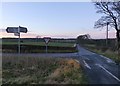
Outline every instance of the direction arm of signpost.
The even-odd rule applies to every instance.
[[[20,32],[27,33],[28,31],[26,27],[23,27],[19,26],[19,30],[18,32],[18,27],[7,27],[6,31],[8,32],[6,33],[16,33]]]
[[[20,32],[27,33],[27,31],[28,31],[26,27],[22,27],[20,26],[18,27],[7,27],[7,30],[6,28],[7,33],[14,33],[15,36],[19,36],[18,41],[18,52],[20,55]]]
[[[27,33],[28,31],[26,27],[23,27],[19,26],[20,32]]]
[[[6,33],[17,33],[18,31],[18,27],[7,27],[6,31],[8,32]]]

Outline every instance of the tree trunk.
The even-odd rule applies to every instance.
[[[118,62],[120,62],[120,30],[117,30],[116,37],[117,35],[117,44],[118,56]]]
[[[120,46],[120,30],[117,30],[117,35],[116,33],[117,37],[118,47],[119,50]]]

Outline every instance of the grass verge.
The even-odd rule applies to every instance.
[[[80,64],[74,59],[52,58],[32,57],[21,57],[23,58],[15,57],[3,57],[3,61],[2,78],[2,83],[5,84],[85,84],[87,83]]]
[[[109,49],[98,48],[97,46],[93,45],[84,45],[84,47],[91,51],[96,53],[107,57],[115,61],[115,62],[119,62],[120,64],[120,56],[118,59],[118,55],[117,51],[113,51]]]

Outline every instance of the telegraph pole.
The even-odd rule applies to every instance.
[[[106,46],[108,46],[108,27],[109,23],[107,22],[106,34]]]

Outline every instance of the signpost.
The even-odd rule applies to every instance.
[[[21,34],[17,33],[14,33],[15,36],[19,36]]]
[[[20,32],[27,33],[27,29],[28,28],[24,27],[18,26],[20,27],[7,27],[6,31],[8,32],[6,33],[14,33],[15,36],[19,36],[18,43],[18,52],[20,55]]]
[[[27,29],[28,28],[24,27],[19,26],[20,32],[27,33]]]
[[[18,33],[18,27],[7,27],[6,31],[8,32],[6,33]]]
[[[19,32],[27,33],[27,28],[25,27],[18,26],[20,27],[7,27],[6,31],[8,32],[6,33],[21,33]],[[20,29],[20,30],[19,31],[19,29]]]
[[[46,54],[48,49],[47,47],[48,43],[49,42],[51,38],[49,37],[44,37],[44,39],[46,46]]]

